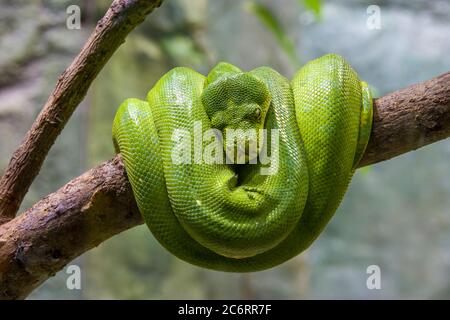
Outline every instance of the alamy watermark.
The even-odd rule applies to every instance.
[[[66,285],[67,289],[72,290],[81,290],[81,268],[77,265],[71,265],[67,267],[66,272],[69,275],[66,280]]]
[[[79,6],[77,5],[71,5],[66,8],[67,19],[66,17],[66,27],[70,30],[77,30],[81,29],[81,10]]]
[[[366,25],[369,30],[380,30],[381,28],[381,10],[380,6],[376,5],[372,5],[368,6],[366,11],[369,16],[366,21]]]
[[[381,270],[379,266],[377,265],[369,265],[366,270],[366,273],[369,274],[366,281],[366,285],[369,290],[373,290],[375,289],[380,290],[381,288]]]
[[[174,129],[172,136],[172,140],[174,143],[171,156],[172,163],[177,164],[254,164],[262,164],[260,171],[261,175],[272,175],[277,173],[279,165],[279,133],[278,129],[270,129],[270,145],[268,145],[268,129],[226,129],[224,138],[221,131],[213,128],[203,131],[201,121],[194,122],[193,138],[190,131],[183,129]]]

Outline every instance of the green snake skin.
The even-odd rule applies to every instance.
[[[147,101],[128,99],[119,107],[113,125],[113,139],[117,152],[121,153],[139,209],[152,233],[163,246],[177,257],[195,265],[216,270],[235,272],[251,272],[273,267],[297,255],[311,245],[321,232],[336,210],[346,191],[357,164],[364,153],[370,134],[372,122],[372,98],[368,87],[341,56],[329,54],[309,62],[289,81],[271,68],[261,67],[246,73],[229,63],[219,63],[206,77],[188,68],[175,68],[164,75],[148,93]],[[228,135],[229,129],[236,129],[236,139],[244,138],[243,131],[254,128],[257,135],[249,136],[242,149]],[[174,161],[174,151],[181,146],[190,159],[190,163]],[[264,152],[272,162],[255,161]],[[250,142],[258,142],[256,152],[250,153]],[[214,157],[223,161],[206,161],[208,152]],[[235,150],[236,155],[224,156],[227,150]],[[221,136],[218,147],[210,142]]]

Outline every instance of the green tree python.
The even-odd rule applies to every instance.
[[[113,139],[116,151],[121,153],[138,207],[147,225],[157,240],[169,251],[179,258],[197,266],[229,272],[248,272],[262,270],[276,266],[297,255],[310,246],[319,235],[338,207],[346,191],[357,164],[363,155],[370,136],[372,121],[372,98],[368,86],[341,56],[329,54],[306,63],[290,81],[269,67],[260,67],[248,72],[222,61],[206,76],[186,67],[174,68],[162,77],[149,92],[146,101],[128,98],[119,107],[113,123]]]

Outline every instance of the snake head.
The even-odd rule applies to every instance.
[[[215,128],[221,131],[223,139],[224,148],[228,157],[231,155],[233,163],[244,164],[257,157],[261,143],[260,129],[264,129],[265,117],[270,104],[270,94],[266,85],[260,80],[254,76],[248,73],[242,72],[234,66],[225,63],[221,63],[213,69],[208,77],[207,83],[201,97],[203,105],[211,122],[211,127]]]

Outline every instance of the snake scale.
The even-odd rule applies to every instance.
[[[290,81],[269,67],[260,67],[246,73],[228,63],[219,63],[206,77],[191,69],[183,67],[174,68],[162,77],[148,93],[146,101],[132,98],[124,101],[118,109],[113,124],[113,139],[116,151],[121,153],[138,207],[147,225],[157,240],[174,255],[192,264],[211,269],[234,272],[250,272],[271,268],[295,256],[310,246],[321,232],[336,210],[346,191],[357,164],[363,155],[370,136],[372,121],[372,98],[368,86],[340,55],[329,54],[306,63]],[[184,157],[192,162],[175,162],[174,151],[184,146]],[[264,152],[271,157],[271,162],[253,161]],[[250,129],[254,129],[255,135],[241,136]],[[234,129],[236,140],[232,140],[227,134]],[[235,143],[247,137],[243,147]],[[214,160],[206,161],[208,151]],[[250,152],[250,143],[258,147]]]

